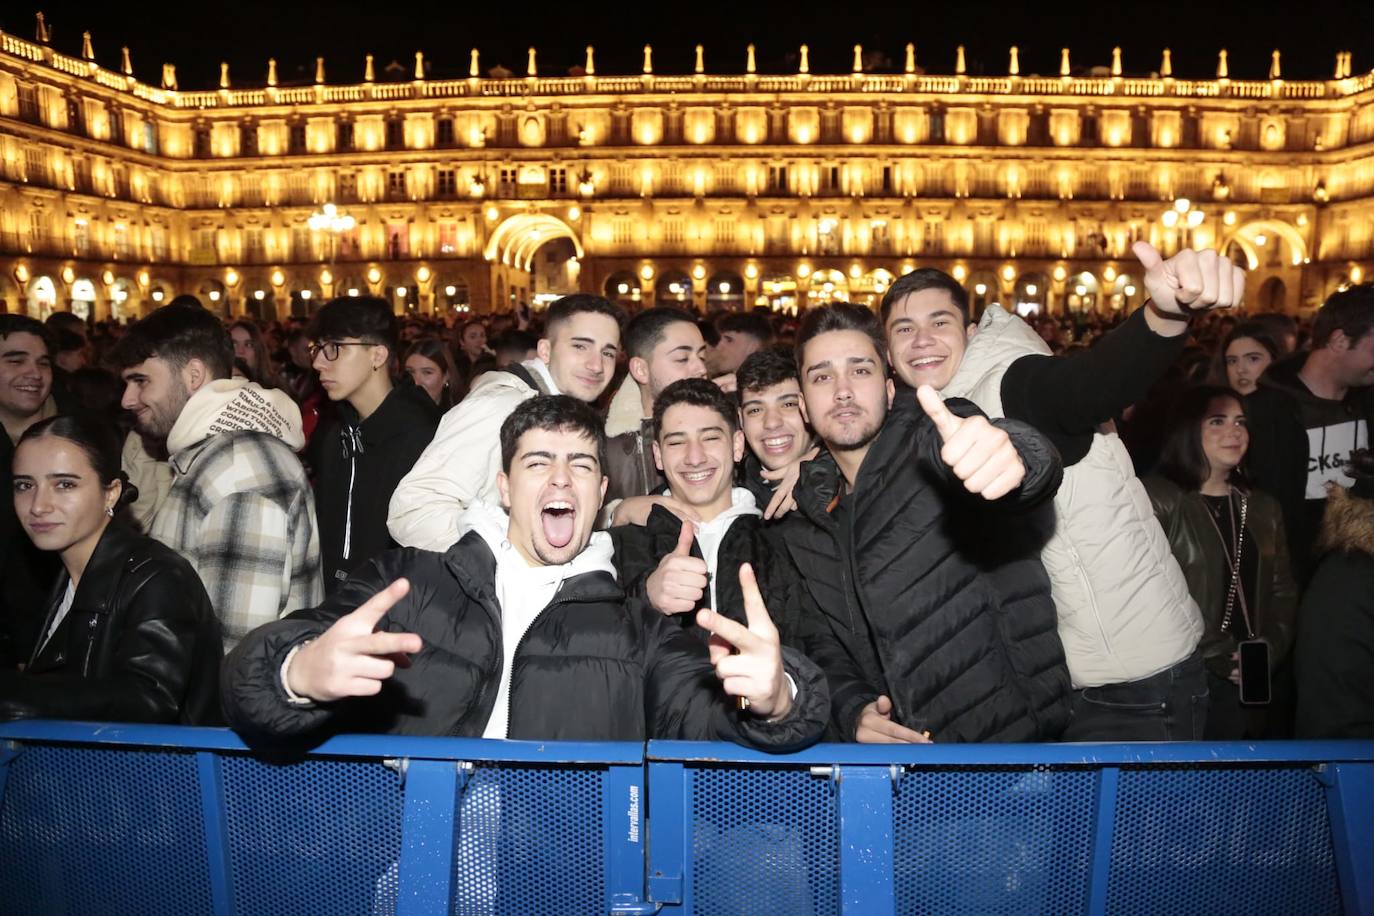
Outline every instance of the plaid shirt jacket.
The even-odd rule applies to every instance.
[[[324,598],[313,495],[302,464],[288,445],[267,432],[234,431],[215,434],[170,456],[175,479],[153,522],[150,534],[182,554],[198,572],[222,625],[226,654],[253,628],[298,609],[318,606]]]

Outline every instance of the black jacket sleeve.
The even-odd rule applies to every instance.
[[[1015,360],[1002,378],[1001,393],[1004,416],[1026,422],[1048,436],[1070,465],[1083,457],[1097,427],[1118,415],[1123,409],[1145,398],[1151,386],[1174,364],[1186,345],[1187,334],[1167,338],[1154,333],[1146,323],[1144,309],[1139,310],[1085,351],[1059,356],[1028,355]]]
[[[253,629],[226,658],[221,675],[221,696],[228,724],[250,743],[296,739],[326,727],[347,703],[294,704],[288,697],[280,676],[283,663],[291,649],[321,635],[338,619],[352,612],[401,575],[402,559],[409,551],[391,551],[373,560],[349,577],[322,606],[294,611],[286,617]],[[412,590],[401,602],[420,600],[412,582]],[[382,620],[381,628],[390,628],[390,615]]]
[[[1054,496],[1062,480],[1063,465],[1058,451],[1048,438],[1031,425],[1017,420],[1001,419],[990,422],[1008,434],[1025,467],[1025,475],[1020,486],[990,505],[1015,509],[1029,509],[1041,504]],[[968,494],[963,484],[941,457],[943,440],[933,421],[923,414],[916,428],[915,455],[922,465],[938,479],[942,479],[951,490],[982,500],[973,494]],[[987,416],[974,403],[961,398],[952,398],[945,401],[945,406],[958,417]]]
[[[690,632],[672,624],[647,605],[633,601],[627,605],[642,616],[646,631],[646,707],[651,737],[690,740],[724,740],[770,752],[785,753],[800,750],[823,737],[830,711],[829,695],[824,675],[809,659],[789,647],[782,648],[784,667],[798,689],[788,715],[774,722],[734,708],[733,698],[724,692],[710,662],[706,645]]]
[[[183,720],[189,687],[196,674],[195,666],[218,658],[221,652],[219,632],[202,585],[189,566],[164,565],[149,574],[110,624],[119,628],[113,649],[99,676],[82,676],[78,662],[50,673],[22,674],[7,671],[0,674],[0,719],[35,718],[88,719],[102,721],[175,724]],[[63,637],[62,629],[53,638]]]

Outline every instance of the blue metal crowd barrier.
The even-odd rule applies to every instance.
[[[1131,745],[819,746],[799,754],[775,757],[730,745],[675,742],[575,744],[370,736],[342,736],[289,759],[255,755],[227,730],[50,722],[0,724],[0,912],[30,914],[568,914],[1095,913],[1374,913],[1374,742]]]

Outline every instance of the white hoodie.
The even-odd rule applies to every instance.
[[[504,510],[485,503],[475,503],[462,513],[458,521],[459,536],[474,529],[488,545],[496,560],[494,593],[501,610],[503,659],[498,691],[492,711],[482,736],[486,738],[506,738],[508,730],[510,679],[515,653],[523,636],[545,608],[553,601],[564,580],[575,576],[600,570],[615,576],[613,549],[609,535],[603,531],[594,532],[587,547],[566,564],[551,566],[530,566],[508,539],[509,517]]]
[[[230,378],[209,382],[195,393],[183,408],[168,436],[167,445],[169,453],[173,455],[218,433],[243,430],[265,432],[281,440],[295,452],[305,444],[300,409],[285,392],[272,388],[266,389],[246,380]]]

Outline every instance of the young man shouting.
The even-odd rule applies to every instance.
[[[696,622],[712,634],[710,647],[637,601],[627,601],[613,574],[609,536],[592,530],[606,486],[602,421],[586,404],[564,396],[534,398],[517,406],[501,427],[499,490],[506,511],[482,504],[465,512],[463,539],[442,554],[418,550],[391,551],[374,560],[323,606],[307,609],[255,631],[225,662],[222,693],[230,724],[258,745],[319,738],[339,729],[385,733],[546,740],[726,739],[778,751],[794,750],[819,738],[829,706],[823,677],[804,657],[783,649],[750,572],[743,570],[747,625],[704,610]]]

